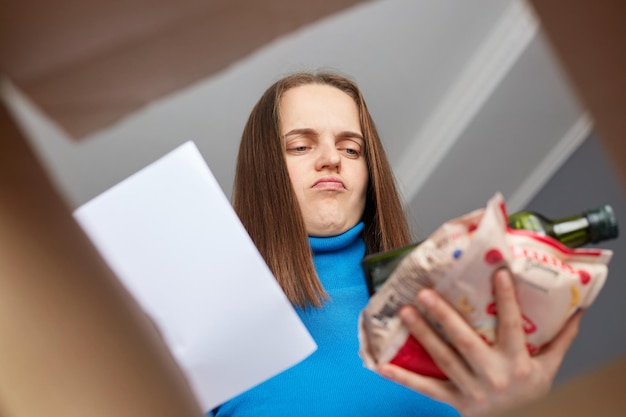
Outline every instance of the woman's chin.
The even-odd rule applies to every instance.
[[[337,222],[339,221],[327,222],[317,222],[314,224],[307,224],[307,232],[309,236],[318,237],[329,237],[339,235],[347,231],[353,227],[358,223],[358,220],[353,222],[351,221],[345,221]]]

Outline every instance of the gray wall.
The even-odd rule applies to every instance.
[[[609,161],[604,149],[593,135],[582,144],[562,167],[533,198],[526,208],[539,212],[549,217],[556,218],[579,212],[606,203],[613,205],[620,226],[622,235],[626,234],[626,184],[621,183],[615,168]],[[626,239],[621,236],[612,241],[601,243],[599,247],[613,250],[614,254],[609,266],[609,276],[598,297],[583,317],[579,334],[565,359],[557,379],[557,384],[568,378],[610,361],[626,353],[626,260],[623,256],[626,248]]]

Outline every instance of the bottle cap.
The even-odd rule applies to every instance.
[[[610,205],[603,205],[603,206],[590,210],[585,213],[590,225],[590,229],[591,241],[595,243],[599,241],[616,238],[619,234],[617,221],[613,210]]]

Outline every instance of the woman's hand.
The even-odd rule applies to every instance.
[[[450,378],[446,381],[420,375],[390,364],[382,364],[378,370],[383,376],[438,400],[451,404],[465,416],[482,416],[510,409],[525,402],[537,399],[548,393],[565,354],[577,334],[582,312],[576,313],[552,342],[537,355],[530,356],[526,347],[526,339],[523,331],[521,315],[510,272],[502,268],[493,274],[498,315],[496,342],[490,347],[479,336],[449,304],[432,290],[422,290],[418,295],[418,301],[428,315],[442,326],[453,348],[440,337],[414,307],[404,306],[399,314],[413,335],[429,352],[442,371]]]

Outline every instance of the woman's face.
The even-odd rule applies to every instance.
[[[309,84],[290,89],[284,93],[280,101],[280,132],[285,144],[285,158],[292,185],[301,208],[308,234],[314,236],[331,236],[343,233],[359,222],[365,207],[368,174],[364,153],[365,145],[360,125],[357,105],[351,97],[337,88],[325,85]]]

